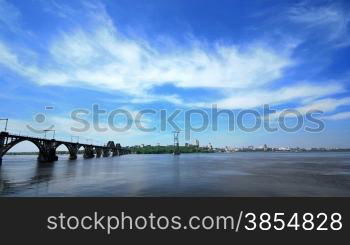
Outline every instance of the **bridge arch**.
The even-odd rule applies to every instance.
[[[115,143],[113,141],[109,141],[107,144],[107,147],[111,148],[115,148]]]
[[[76,143],[62,142],[57,142],[54,148],[55,148],[55,153],[60,146],[64,146],[68,151],[70,156],[69,159],[73,160],[77,159],[78,151],[80,147],[80,145]]]
[[[26,139],[17,139],[9,143],[2,148],[0,152],[0,157],[2,157],[10,150],[15,146],[19,144],[19,143],[26,142],[26,141],[29,142],[33,143],[38,149],[39,151],[39,153],[43,151],[43,149],[42,145],[38,142],[34,140]]]
[[[57,151],[57,149],[61,146],[62,146],[66,147],[70,154],[74,154],[75,152],[76,146],[72,144],[60,142],[61,143],[57,143],[55,146],[55,150]]]

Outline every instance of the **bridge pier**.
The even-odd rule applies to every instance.
[[[77,155],[76,154],[74,155],[70,155],[69,160],[76,160],[77,159]]]
[[[58,156],[56,155],[56,151],[53,147],[52,149],[49,149],[45,151],[40,151],[38,157],[38,161],[42,163],[46,163],[53,162],[58,160]]]
[[[95,148],[96,153],[96,157],[99,158],[101,157],[102,153],[102,149],[100,148]]]
[[[92,146],[86,146],[84,150],[84,154],[83,157],[87,159],[89,158],[93,158],[94,157],[94,153],[93,148]]]
[[[41,146],[39,150],[38,161],[42,163],[44,163],[53,162],[58,160],[58,155],[57,157],[56,152],[55,141],[53,140],[51,141],[44,141],[40,142]]]
[[[9,134],[6,132],[1,132],[0,135],[0,167],[2,164],[2,157],[6,152],[3,151],[4,145],[5,145],[5,141]]]
[[[110,153],[110,150],[108,148],[104,148],[103,151],[103,157],[109,157]]]
[[[116,148],[115,147],[112,151],[112,156],[114,157],[115,156],[119,156],[119,150]]]
[[[113,155],[114,156],[120,156],[121,154],[121,147],[119,143],[117,144],[114,145],[116,146],[112,149]]]
[[[57,141],[54,139],[50,139],[38,138],[27,136],[23,136],[11,134],[7,132],[0,132],[0,166],[2,163],[2,158],[12,147],[21,142],[26,141],[33,142],[39,150],[38,161],[43,163],[47,163],[57,161],[58,157],[56,154],[56,150],[61,144],[65,145],[68,149],[70,154],[69,159],[73,160],[77,159],[78,152],[81,146],[85,147],[84,148],[84,158],[93,158],[96,153],[96,157],[107,157],[111,155],[116,156],[131,153],[127,148],[122,148],[120,144],[116,144],[112,141],[110,141],[104,146],[81,144],[78,142],[74,143],[65,141]]]
[[[76,160],[77,158],[79,146],[78,144],[72,144],[74,145],[70,145],[69,147],[69,151],[70,157],[69,155],[69,160]]]

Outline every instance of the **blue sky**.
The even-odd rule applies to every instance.
[[[40,129],[46,125],[36,125],[32,118],[38,113],[45,113],[48,125],[54,124],[58,137],[67,138],[76,133],[69,131],[73,122],[69,119],[70,111],[79,108],[91,108],[94,103],[108,111],[119,108],[127,109],[133,113],[145,108],[164,109],[168,110],[198,108],[206,110],[214,104],[220,108],[236,111],[247,109],[261,109],[265,103],[279,111],[285,109],[298,109],[303,113],[311,109],[322,110],[325,130],[316,134],[304,132],[289,133],[279,132],[271,134],[262,130],[252,133],[238,131],[227,132],[225,117],[221,120],[219,130],[215,132],[208,130],[199,134],[194,133],[191,142],[197,137],[203,145],[210,142],[215,146],[269,145],[276,146],[323,146],[348,147],[350,111],[349,79],[350,31],[350,3],[346,1],[201,1],[197,0],[181,1],[108,1],[0,0],[0,86],[1,117],[10,118],[9,129],[27,134],[25,124],[31,124]],[[101,143],[113,139],[127,145],[142,144],[171,144],[171,131],[146,133],[133,128],[127,132],[121,133],[110,131],[101,134],[92,130],[81,134],[81,138],[93,138]],[[148,115],[142,123],[151,126],[160,124],[158,117]],[[45,106],[53,106],[53,110],[45,110]]]

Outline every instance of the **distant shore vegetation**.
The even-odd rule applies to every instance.
[[[174,146],[171,145],[167,146],[154,146],[148,145],[142,147],[136,146],[130,147],[131,152],[135,154],[170,154],[174,152]],[[212,153],[215,151],[212,149],[204,147],[190,146],[179,146],[179,149],[180,153]]]
[[[220,152],[224,153],[245,152],[264,152],[264,149],[255,148],[257,149],[244,148],[233,150],[228,151],[227,149],[217,148],[201,147],[190,145],[192,146],[179,146],[180,153],[216,153]],[[174,145],[162,146],[155,146],[147,145],[142,147],[136,146],[127,147],[131,152],[133,154],[172,154],[174,151]],[[350,152],[350,148],[334,148],[330,149],[322,148],[316,148],[306,149],[300,148],[296,149],[280,150],[276,148],[268,148],[265,152],[287,153],[291,153],[324,152]],[[7,152],[6,155],[38,155],[39,152]],[[59,155],[65,155],[70,153],[67,151],[57,151],[56,154]],[[81,149],[77,154],[82,154],[85,152]]]

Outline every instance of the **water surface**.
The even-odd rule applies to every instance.
[[[0,195],[5,196],[350,196],[350,153],[243,153],[184,154],[176,156],[166,154],[156,155],[127,155],[116,157],[84,159],[80,156],[77,160],[68,160],[68,156],[60,155],[58,161],[52,164],[38,164],[35,156],[5,156],[0,171]]]

